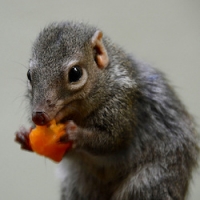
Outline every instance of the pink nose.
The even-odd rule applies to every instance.
[[[32,121],[37,125],[38,125],[42,126],[47,124],[50,120],[49,116],[44,112],[33,112],[32,117]]]

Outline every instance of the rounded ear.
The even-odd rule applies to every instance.
[[[103,69],[103,68],[107,67],[107,66],[109,62],[109,58],[106,50],[103,43],[102,39],[103,33],[101,31],[97,30],[92,37],[92,43],[95,54],[95,60],[99,68]]]

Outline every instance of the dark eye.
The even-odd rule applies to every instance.
[[[80,66],[76,65],[77,66],[72,67],[69,72],[68,76],[69,78],[69,82],[77,82],[82,76],[82,70]]]
[[[31,82],[31,77],[30,70],[28,70],[27,75],[28,80]]]

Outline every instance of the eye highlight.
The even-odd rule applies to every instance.
[[[30,82],[31,82],[32,78],[31,80],[30,68],[27,73],[27,77]]]
[[[70,83],[75,82],[76,82],[82,77],[83,73],[81,67],[77,65],[73,66],[70,70],[68,75],[68,79]]]

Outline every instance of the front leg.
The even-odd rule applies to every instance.
[[[22,126],[20,130],[16,132],[15,141],[20,144],[21,144],[21,149],[29,151],[33,151],[31,146],[30,144],[29,135],[32,129],[31,127],[29,130],[28,130],[23,127]]]
[[[101,155],[111,153],[117,151],[124,148],[130,141],[130,135],[128,134],[123,134],[123,133],[122,129],[119,133],[119,128],[117,131],[117,126],[115,127],[108,126],[100,129],[95,126],[91,127],[81,127],[77,125],[76,125],[74,121],[68,121],[66,124],[66,134],[65,134],[60,138],[60,142],[66,143],[68,142],[72,142],[72,148],[85,150],[92,154],[99,155]]]

